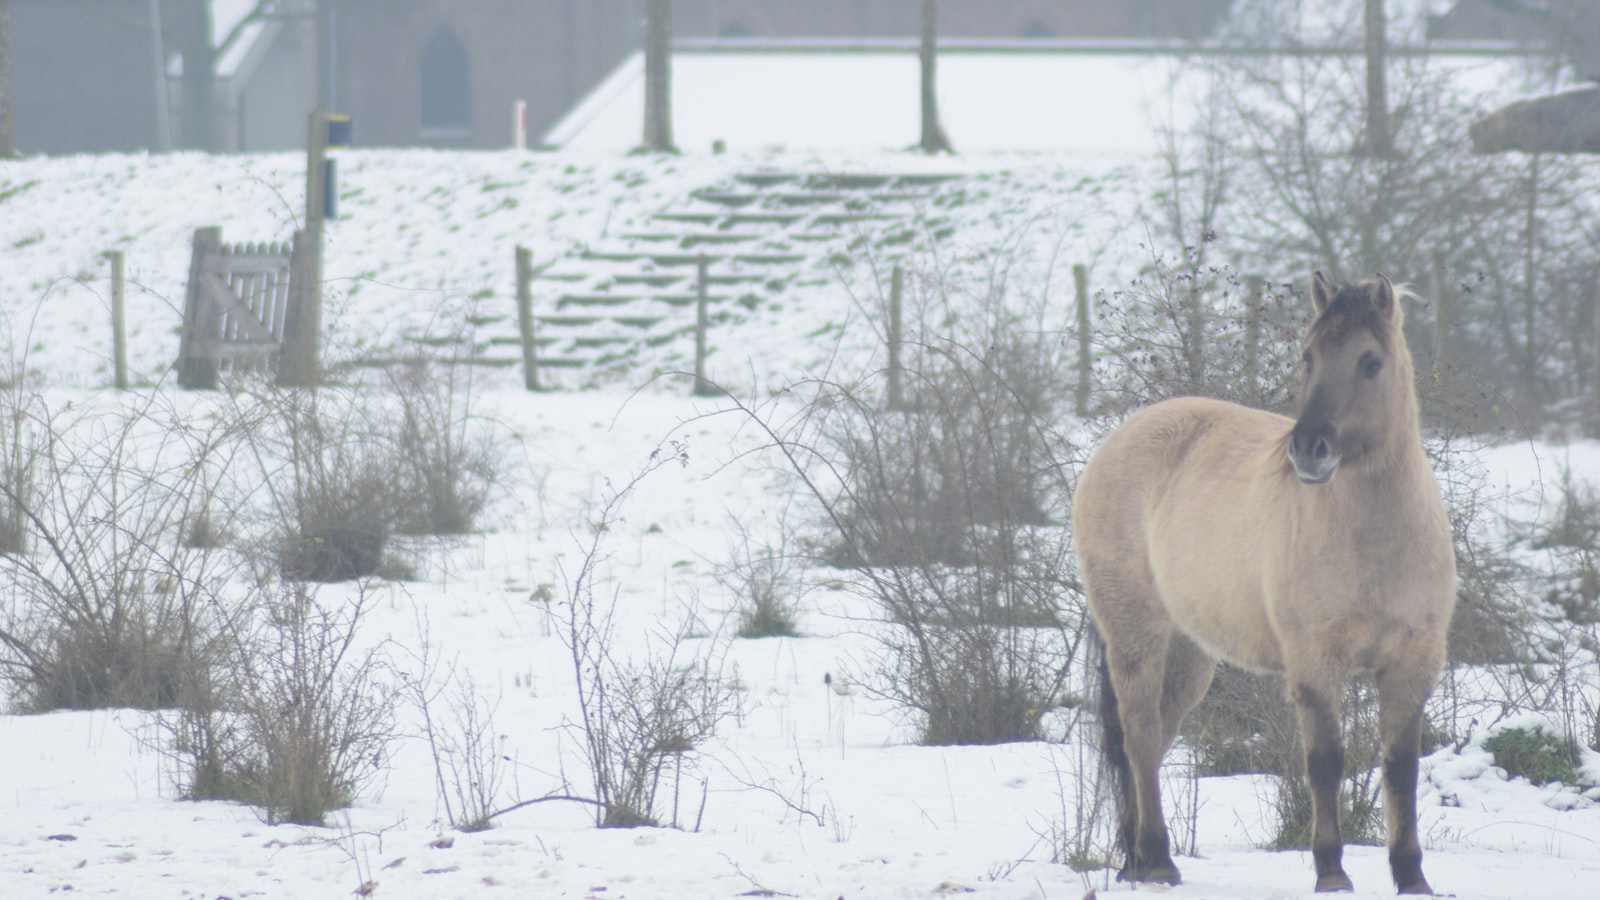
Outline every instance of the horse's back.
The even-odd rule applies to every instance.
[[[1174,491],[1246,479],[1270,478],[1272,473],[1286,468],[1280,449],[1293,421],[1274,414],[1208,398],[1184,397],[1164,401],[1139,410],[1115,429],[1094,452],[1079,479],[1073,501],[1074,528],[1081,548],[1086,537],[1092,552],[1107,525],[1148,519]]]

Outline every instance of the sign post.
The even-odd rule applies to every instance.
[[[294,301],[287,319],[278,370],[278,385],[310,388],[321,382],[320,348],[323,232],[326,218],[337,214],[333,191],[336,174],[333,161],[327,157],[327,149],[348,146],[351,138],[351,119],[345,115],[330,115],[321,107],[309,115],[304,226],[297,240]]]

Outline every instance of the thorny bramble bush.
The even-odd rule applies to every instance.
[[[400,464],[398,493],[404,499],[397,510],[396,527],[403,534],[464,534],[479,528],[484,511],[506,479],[507,446],[503,430],[477,411],[477,390],[471,366],[421,360],[386,368],[386,378],[399,406],[394,455]]]
[[[1064,703],[1067,672],[1078,650],[1084,622],[1064,530],[1048,511],[1066,509],[1069,442],[1052,428],[1070,393],[1062,343],[1043,298],[1020,302],[1007,265],[991,260],[987,278],[971,287],[947,271],[910,273],[897,397],[871,383],[887,373],[866,373],[849,381],[819,380],[792,388],[805,410],[782,426],[769,424],[747,406],[740,409],[759,423],[818,505],[829,533],[822,556],[854,571],[854,585],[876,606],[882,624],[873,631],[878,648],[858,683],[912,713],[922,743],[974,744],[1039,738],[1044,714]],[[874,310],[882,316],[889,302],[880,296]]]
[[[176,765],[179,791],[191,799],[229,799],[256,806],[268,823],[324,824],[329,811],[347,806],[387,772],[389,746],[397,738],[389,660],[384,645],[363,646],[358,630],[373,605],[372,595],[362,588],[344,603],[322,601],[303,584],[285,582],[253,596],[247,611],[229,631],[229,651],[209,670],[206,691],[193,694],[181,709],[164,719],[167,752]]]
[[[367,403],[356,390],[330,387],[313,390],[283,389],[260,383],[243,385],[229,395],[230,413],[256,462],[270,510],[277,574],[288,580],[333,582],[365,577],[377,572],[403,500],[394,475],[401,467],[381,403]]]
[[[0,484],[0,506],[13,526],[14,549],[0,558],[11,591],[0,621],[0,674],[9,684],[15,703],[28,710],[122,706],[157,708],[180,704],[217,653],[218,630],[226,616],[211,605],[212,584],[238,566],[230,555],[186,546],[182,533],[198,499],[213,492],[208,458],[228,452],[221,431],[182,425],[179,411],[161,406],[161,395],[54,408],[40,395],[13,387],[0,393],[0,409],[8,419],[0,451],[7,458]]]
[[[622,488],[609,488],[591,522],[591,532],[582,545],[582,563],[567,583],[567,592],[558,612],[560,634],[570,654],[578,696],[579,720],[573,723],[592,783],[597,825],[604,827],[633,827],[659,824],[665,820],[678,825],[682,783],[686,771],[692,775],[696,748],[711,735],[728,710],[728,695],[709,658],[679,663],[684,635],[667,636],[665,652],[651,652],[643,660],[618,654],[615,636],[616,596],[603,594],[604,537],[619,523],[624,502],[647,476],[672,463],[688,465],[688,446],[679,440],[653,452],[649,460]],[[672,805],[666,806],[663,791],[670,787]]]

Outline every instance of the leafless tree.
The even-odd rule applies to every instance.
[[[923,0],[922,7],[920,48],[919,53],[921,78],[920,85],[921,132],[919,146],[922,151],[930,154],[942,152],[949,153],[952,149],[939,121],[936,79],[937,0]]]
[[[184,88],[181,144],[189,149],[216,150],[214,105],[217,47],[212,43],[213,15],[210,0],[191,0],[184,20],[179,50],[183,66]]]
[[[655,152],[676,152],[672,130],[671,95],[671,0],[648,0],[646,11],[645,55],[646,87],[644,134],[644,149]]]
[[[182,115],[180,145],[190,149],[219,150],[222,129],[217,126],[215,104],[217,65],[225,50],[238,40],[250,24],[267,19],[288,19],[317,14],[322,4],[301,4],[288,0],[255,0],[247,13],[239,18],[226,34],[214,39],[215,25],[211,0],[185,0],[178,14],[164,22],[163,31],[171,30],[167,37],[181,57],[183,72]]]
[[[0,158],[8,158],[18,155],[15,141],[12,118],[12,86],[10,72],[11,51],[10,38],[9,0],[0,0]]]
[[[1384,8],[1384,0],[1364,0],[1366,70],[1368,151],[1374,156],[1386,156],[1392,152],[1392,139],[1389,118],[1386,77],[1387,36],[1386,31],[1387,19]]]

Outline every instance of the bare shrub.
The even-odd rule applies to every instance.
[[[1310,847],[1312,798],[1305,776],[1304,750],[1294,708],[1287,698],[1282,676],[1247,671],[1221,664],[1209,692],[1183,723],[1182,737],[1201,775],[1265,774],[1272,777],[1271,800],[1275,815],[1269,846],[1281,849]],[[1375,691],[1358,681],[1346,686],[1342,705],[1344,730],[1345,778],[1340,790],[1339,821],[1345,841],[1353,843],[1380,843],[1383,837],[1378,766],[1381,752]]]
[[[1457,567],[1457,603],[1448,634],[1449,662],[1468,665],[1501,664],[1528,659],[1530,652],[1530,613],[1524,597],[1526,578],[1525,567],[1512,556],[1503,538],[1493,526],[1503,525],[1500,514],[1492,510],[1495,501],[1504,499],[1487,491],[1486,479],[1473,455],[1473,448],[1442,434],[1427,446],[1451,519]]]
[[[804,397],[805,411],[780,429],[746,406],[740,408],[763,428],[818,504],[832,535],[823,555],[832,564],[854,569],[856,586],[875,606],[882,625],[872,631],[879,647],[862,684],[912,713],[922,743],[971,744],[1037,739],[1042,715],[1062,703],[1066,675],[1079,647],[1085,620],[1064,530],[1048,511],[1066,509],[1070,442],[1051,428],[1071,391],[1048,306],[1019,300],[1005,282],[1008,260],[989,260],[993,279],[969,290],[954,278],[928,272],[915,275],[903,351],[903,398],[892,404],[866,380],[813,382],[790,392]]]
[[[597,824],[602,827],[631,827],[661,824],[664,814],[661,792],[670,785],[672,793],[671,822],[676,825],[682,777],[697,747],[711,735],[728,710],[727,692],[707,661],[680,664],[677,657],[683,645],[681,635],[665,638],[665,652],[651,653],[641,660],[618,654],[614,637],[616,597],[598,594],[604,535],[618,523],[624,501],[646,476],[673,462],[687,464],[687,445],[676,442],[658,449],[628,483],[606,495],[594,519],[578,571],[568,580],[567,598],[560,604],[560,632],[571,656],[578,693],[579,721],[575,724],[594,791]]]
[[[1049,363],[1053,341],[1037,332],[1027,335],[1017,323],[998,323],[971,347],[946,341],[915,345],[917,358],[907,372],[907,408],[883,409],[874,395],[843,384],[825,385],[815,401],[839,412],[827,421],[823,436],[847,480],[835,507],[842,545],[833,556],[842,565],[971,565],[978,556],[986,527],[1008,533],[1049,520],[1045,510],[1060,498],[1055,454],[1047,427],[1063,396],[1041,365]]]
[[[1600,488],[1576,477],[1568,465],[1560,469],[1555,515],[1550,523],[1541,529],[1524,525],[1517,530],[1527,534],[1530,548],[1544,552],[1549,567],[1539,577],[1545,600],[1559,610],[1566,621],[1580,625],[1600,624]]]
[[[870,440],[836,441],[848,470],[845,527],[868,565],[859,569],[886,622],[874,688],[918,713],[921,742],[933,744],[965,744],[1037,739],[1042,714],[1063,702],[1064,681],[1084,635],[1082,609],[1065,532],[1045,511],[1065,508],[1068,489],[1063,457],[1073,446],[1049,427],[1068,396],[1058,343],[1023,313],[1007,309],[1004,290],[991,289],[963,298],[948,288],[921,301],[941,308],[940,321],[968,321],[970,346],[949,340],[914,342],[907,377],[907,410],[881,410],[858,403],[840,407]]]
[[[757,546],[754,538],[740,522],[729,520],[733,537],[730,543],[728,561],[719,568],[718,578],[735,596],[736,634],[742,638],[788,637],[796,635],[799,604],[807,589],[802,576],[806,560],[785,546],[788,530],[781,528],[777,546],[765,545]]]
[[[491,702],[481,695],[471,676],[452,671],[435,680],[431,664],[424,657],[421,677],[406,679],[407,691],[423,718],[423,737],[427,742],[434,766],[436,792],[446,820],[459,830],[473,832],[491,829],[508,771],[507,758],[500,746],[505,736],[496,733],[493,720],[499,701]],[[442,702],[446,712],[437,713]]]
[[[1296,770],[1294,758],[1298,744],[1297,725],[1293,708],[1286,698],[1283,681],[1279,677],[1246,671],[1225,663],[1219,665],[1208,693],[1184,721],[1181,735],[1202,775],[1284,774]]]
[[[0,557],[0,567],[12,589],[0,625],[0,676],[9,682],[16,704],[27,710],[121,706],[156,708],[176,705],[216,652],[218,620],[209,603],[210,583],[236,566],[228,557],[184,547],[182,532],[208,454],[218,453],[218,435],[166,421],[154,395],[109,408],[93,404],[52,410],[41,397],[12,398],[6,453],[17,467],[0,480],[0,501],[20,522],[18,550]]]
[[[1065,865],[1080,873],[1113,867],[1116,853],[1115,805],[1110,786],[1100,765],[1098,748],[1083,740],[1069,742],[1072,755],[1065,770],[1058,761],[1056,769],[1057,791],[1060,807],[1052,819],[1048,832],[1040,836],[1048,840],[1052,863]]]
[[[1377,845],[1384,842],[1385,827],[1380,800],[1381,791],[1380,764],[1382,755],[1376,692],[1366,683],[1358,681],[1346,685],[1343,706],[1345,775],[1338,797],[1338,818],[1341,835],[1346,843]],[[1280,849],[1310,849],[1312,826],[1311,793],[1304,766],[1304,752],[1296,739],[1287,757],[1294,765],[1282,771],[1275,784],[1274,805],[1276,813],[1275,832],[1268,845]]]
[[[394,474],[399,468],[381,403],[365,403],[354,391],[326,388],[315,390],[279,389],[263,385],[257,390],[232,394],[233,413],[257,461],[274,516],[277,570],[286,580],[333,582],[370,576],[378,570],[400,506]]]
[[[1308,306],[1290,285],[1244,280],[1228,267],[1205,264],[1201,248],[1187,247],[1176,257],[1151,247],[1145,269],[1125,287],[1111,293],[1101,305],[1094,345],[1097,353],[1096,406],[1099,413],[1119,415],[1166,398],[1190,395],[1208,396],[1281,412],[1292,409],[1297,382],[1295,365],[1300,357],[1300,339]]]
[[[475,411],[475,387],[470,366],[420,360],[386,368],[387,380],[399,403],[395,453],[400,466],[398,491],[403,500],[397,512],[397,529],[404,534],[463,534],[475,529],[494,491],[504,481],[506,445],[498,428]]]
[[[1029,542],[1027,537],[1006,548],[985,548],[993,552],[971,567],[896,567],[871,573],[870,591],[889,621],[878,638],[881,648],[870,683],[871,688],[917,714],[919,742],[933,745],[994,743],[1040,739],[1040,716],[1062,703],[1066,676],[1083,637],[1082,620],[1058,610],[1057,604],[1073,590],[1064,573],[1071,570],[1063,544],[1053,535]]]
[[[878,683],[880,690],[920,713],[923,743],[985,743],[1039,738],[1041,713],[1062,703],[1065,679],[1083,639],[1085,618],[1066,532],[1050,522],[1049,509],[1065,509],[1069,488],[1064,459],[1073,445],[1049,428],[1068,395],[1059,345],[1017,313],[1006,310],[1003,292],[985,291],[962,316],[973,322],[972,348],[951,343],[917,344],[908,383],[912,409],[889,427],[871,429],[882,437],[869,457],[846,457],[868,477],[857,483],[887,482],[901,458],[930,459],[937,489],[926,493],[935,503],[874,505],[873,526],[888,537],[882,543],[911,549],[896,565],[872,574],[873,594],[891,627],[885,633]],[[912,479],[912,498],[927,489]]]
[[[364,591],[342,605],[323,604],[302,585],[284,582],[279,593],[262,597],[251,608],[253,619],[232,631],[231,653],[208,673],[207,689],[167,720],[169,753],[179,765],[179,790],[192,799],[231,799],[258,807],[268,823],[324,824],[328,812],[346,806],[386,771],[388,747],[395,738],[394,695],[386,680],[388,664],[382,646],[360,647],[357,632],[373,601]]]

